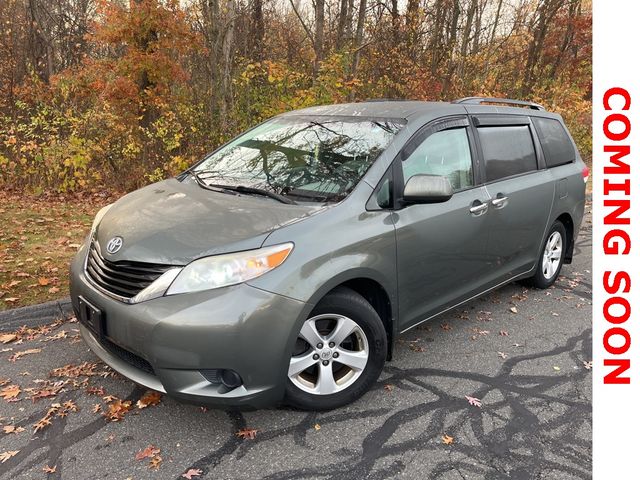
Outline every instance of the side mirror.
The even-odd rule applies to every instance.
[[[425,203],[439,203],[448,201],[453,196],[453,190],[450,182],[448,178],[443,176],[422,174],[418,174],[409,178],[405,185],[402,198],[403,202],[408,204]]]

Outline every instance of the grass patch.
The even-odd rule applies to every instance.
[[[70,261],[88,233],[95,213],[103,206],[109,203],[113,200],[103,195],[65,196],[33,196],[4,192],[0,192],[0,311],[62,298],[68,295],[68,271]]]

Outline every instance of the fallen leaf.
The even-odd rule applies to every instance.
[[[34,429],[34,433],[38,433],[37,432],[42,430],[48,426],[51,425],[51,419],[49,413],[46,415],[33,425]]]
[[[9,385],[0,390],[0,397],[4,398],[6,400],[12,399],[17,397],[20,394],[21,390],[19,385]]]
[[[15,434],[25,431],[26,430],[22,427],[17,427],[13,425],[6,425],[2,427],[4,432],[6,434],[16,433]]]
[[[593,363],[592,361],[583,361],[583,365],[585,369],[590,370],[592,369]]]
[[[19,297],[10,297],[3,299],[4,302],[9,303],[14,303],[18,301],[19,299]]]
[[[517,314],[518,312],[517,308],[514,306],[509,309],[512,313]]]
[[[393,391],[394,387],[394,385],[390,384],[385,384],[384,386],[384,390],[389,392]]]
[[[5,344],[15,341],[18,337],[17,335],[13,334],[4,334],[0,335],[0,343]]]
[[[94,404],[92,411],[93,413],[97,413],[101,412],[102,409],[100,404]]]
[[[316,423],[314,426],[314,428],[317,432],[318,431],[322,428],[321,427],[320,425]]]
[[[14,362],[20,358],[24,356],[42,352],[40,348],[31,348],[33,349],[28,349],[14,353],[12,356],[8,358],[9,361]]]
[[[191,468],[181,475],[181,477],[191,480],[195,477],[202,475],[203,471],[201,469],[197,469]]]
[[[159,404],[163,395],[159,392],[151,390],[149,390],[137,401],[136,405],[138,409],[142,409],[150,406],[154,406]]]
[[[500,336],[507,336],[509,335],[508,331],[502,330],[499,333]]]
[[[50,280],[44,277],[40,277],[38,280],[39,285],[42,286],[46,286],[50,284]]]
[[[442,438],[443,443],[447,445],[451,445],[454,441],[453,437],[449,436],[450,435],[445,434]]]
[[[56,396],[62,388],[62,386],[57,386],[57,387],[41,389],[34,392],[31,397],[32,402],[44,398],[48,398]]]
[[[131,401],[123,401],[118,399],[108,404],[108,410],[102,414],[107,418],[107,419],[114,422],[119,421],[123,419],[125,414],[131,410]]]
[[[474,397],[466,396],[465,394],[465,397],[470,405],[480,408],[482,404],[480,400]]]
[[[552,316],[557,317],[559,316],[559,314],[555,312],[552,312]]]
[[[148,445],[145,449],[140,451],[135,455],[135,459],[139,461],[140,460],[142,460],[146,458],[151,458],[160,453],[160,449],[152,445]]]
[[[442,323],[444,324],[440,324],[440,328],[446,331],[447,331],[451,330],[451,326],[447,323]]]
[[[43,468],[43,472],[50,474],[55,473],[56,471],[57,466],[53,465],[55,466],[51,467],[47,465],[46,464]]]
[[[256,436],[258,431],[257,429],[252,429],[244,428],[246,429],[239,430],[235,435],[244,439],[255,439]]]
[[[102,387],[97,387],[93,386],[87,388],[86,391],[87,394],[92,395],[104,396],[105,394],[105,389]]]
[[[556,366],[553,366],[553,370],[558,371],[562,370],[559,368],[561,367]]]
[[[51,336],[49,336],[39,341],[46,342],[57,340],[67,338],[67,331],[63,330]]]
[[[5,462],[19,453],[19,449],[14,451],[7,451],[0,453],[0,463],[5,463]]]
[[[162,462],[162,457],[158,456],[154,456],[149,463],[149,468],[151,469],[155,469],[155,470],[159,469],[160,465]]]
[[[52,294],[58,293],[60,290],[60,288],[55,286],[49,289],[48,292]]]
[[[77,412],[78,410],[78,408],[76,404],[73,400],[69,400],[65,402],[64,402],[62,406],[64,410],[73,412]]]
[[[505,353],[501,352],[497,352],[499,357],[503,358],[501,359],[506,359],[507,357],[507,355]]]

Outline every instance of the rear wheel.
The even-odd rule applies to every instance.
[[[374,308],[360,295],[348,288],[338,288],[322,299],[301,327],[289,364],[286,397],[287,403],[295,407],[308,410],[328,410],[348,404],[363,395],[378,378],[385,361],[387,348],[386,333],[381,320]]]
[[[527,282],[536,288],[545,289],[551,286],[556,280],[563,265],[566,247],[567,243],[566,238],[566,231],[564,225],[559,221],[555,221],[547,235],[542,252],[538,261],[538,264],[535,275]]]

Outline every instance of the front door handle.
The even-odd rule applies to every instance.
[[[488,209],[488,203],[486,202],[482,203],[478,200],[476,200],[472,205],[469,210],[473,216],[479,216],[485,213]]]
[[[507,205],[508,197],[500,193],[491,202],[493,206],[499,209],[504,207]]]

